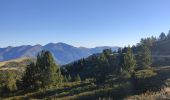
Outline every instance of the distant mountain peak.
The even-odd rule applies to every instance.
[[[106,46],[93,48],[77,47],[72,46],[65,43],[60,42],[58,43],[49,43],[43,46],[39,44],[31,46],[32,45],[25,45],[14,47],[8,46],[10,47],[2,48],[0,50],[0,61],[5,61],[19,58],[24,57],[36,57],[37,53],[41,51],[42,50],[49,50],[53,55],[56,61],[60,64],[67,64],[76,60],[78,60],[82,58],[85,58],[93,54],[98,53],[100,53],[104,50],[102,49],[112,48],[112,50],[116,50],[119,48],[115,47],[110,47]]]
[[[59,42],[55,44],[62,45],[69,45],[67,44],[62,42]]]

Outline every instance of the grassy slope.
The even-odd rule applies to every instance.
[[[9,63],[18,63],[18,64],[30,59],[31,61],[31,58],[22,57],[24,58],[20,58],[7,61],[1,62],[0,63],[0,70],[17,70],[18,68],[19,67],[15,67]],[[5,66],[8,65],[8,67]],[[10,64],[10,68],[9,66]],[[25,66],[25,65],[24,64],[24,66]]]
[[[125,99],[128,100],[169,100],[170,96],[170,66],[166,66],[164,67],[156,68],[158,74],[155,78],[155,82],[154,80],[153,83],[158,84],[159,84],[161,88],[157,91],[148,91],[144,93],[137,95],[130,96]]]
[[[16,93],[14,93],[15,95],[16,96],[3,98],[4,99],[8,100],[15,99],[26,99],[30,98],[35,99],[51,99],[68,100],[72,99],[71,100],[76,99],[77,100],[82,99],[80,100],[85,100],[90,99],[88,100],[99,98],[106,98],[123,99],[139,99],[137,98],[144,99],[152,98],[155,99],[161,99],[165,98],[169,96],[170,98],[170,90],[169,92],[170,86],[170,67],[163,67],[155,70],[159,73],[154,77],[153,81],[154,83],[159,85],[160,87],[160,89],[155,91],[156,90],[149,91],[145,93],[140,93],[138,94],[134,93],[133,86],[134,85],[130,84],[128,80],[120,80],[114,76],[110,76],[110,77],[104,84],[98,85],[94,84],[92,80],[88,80],[81,82],[79,82],[65,83],[60,86],[60,88],[55,87],[55,88],[50,89],[46,90],[32,91],[20,91]]]
[[[0,67],[1,67],[10,62],[20,62],[24,60],[29,59],[24,57],[22,58],[20,58],[7,61],[0,62]]]

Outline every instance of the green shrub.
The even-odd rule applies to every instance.
[[[17,77],[16,73],[15,73],[11,71],[3,71],[5,72],[1,72],[0,79],[0,85],[1,91],[5,91],[9,92],[17,90],[17,84],[16,86]]]
[[[143,69],[145,70],[140,70],[134,73],[133,78],[132,76],[132,81],[134,88],[136,92],[144,92],[148,90],[154,90],[158,88],[154,81],[155,77],[157,74],[157,73],[153,71],[155,70],[149,69]]]
[[[130,73],[126,71],[122,71],[121,76],[123,78],[127,79],[131,77],[131,73]]]
[[[140,79],[144,79],[149,78],[156,75],[158,73],[155,72],[151,69],[143,69],[145,70],[140,70],[136,72],[135,72],[134,76],[136,77],[134,78]]]

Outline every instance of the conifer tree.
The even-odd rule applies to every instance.
[[[71,82],[72,80],[71,76],[69,74],[68,79],[68,81]]]
[[[170,29],[167,35],[167,38],[170,39]]]
[[[32,61],[27,67],[24,75],[22,79],[23,83],[23,87],[26,88],[33,88],[37,87],[38,88],[39,87],[37,83],[39,82],[37,82],[38,80],[38,76],[37,78],[38,72],[38,71],[34,63]]]
[[[75,81],[81,81],[81,79],[78,73],[75,78]]]
[[[150,49],[145,45],[141,45],[140,49],[137,56],[138,61],[137,59],[138,63],[138,67],[142,69],[150,67],[151,63],[152,65],[151,53]]]
[[[123,59],[122,70],[128,72],[129,73],[133,73],[136,66],[136,61],[134,56],[132,52],[130,47],[128,47],[126,53],[124,53]]]
[[[49,87],[55,84],[63,82],[62,81],[63,76],[62,78],[62,76],[58,65],[56,65],[55,61],[52,56],[52,54],[48,51],[43,51],[39,53],[38,52],[37,58],[36,65],[33,63],[32,63],[27,67],[26,72],[23,78],[23,80],[24,86],[32,88],[36,88],[43,87],[41,88]]]
[[[64,76],[64,82],[68,82],[68,80],[66,76]]]
[[[43,51],[38,55],[37,59],[36,66],[39,70],[39,76],[38,74],[40,81],[41,83],[42,81],[42,87],[47,87],[51,85],[56,83],[57,82],[61,82],[61,73],[59,68],[58,65],[56,65],[55,61],[52,56],[52,54],[48,51]]]
[[[160,40],[165,40],[166,38],[166,37],[165,33],[162,32],[159,37]]]

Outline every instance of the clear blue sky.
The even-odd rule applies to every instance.
[[[38,44],[46,44],[50,42],[62,42],[70,44],[76,46],[80,46],[91,47],[107,45],[108,46],[122,46],[136,44],[142,37],[153,36],[151,35],[158,36],[162,32],[167,33],[170,28],[170,0],[0,0],[0,47],[11,46],[15,46],[31,44],[31,45]]]

